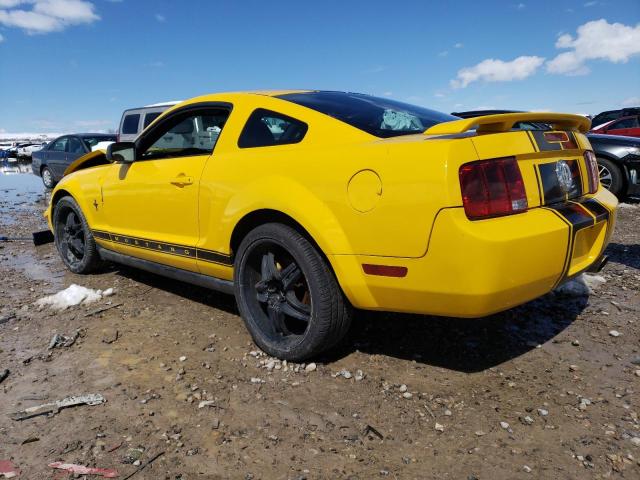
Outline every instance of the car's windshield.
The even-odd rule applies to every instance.
[[[82,137],[82,139],[85,143],[89,149],[89,150],[100,142],[116,142],[116,135],[110,136],[102,135],[104,136],[97,136],[93,137],[87,136]]]
[[[295,93],[279,95],[280,98],[307,107],[330,116],[378,137],[390,137],[402,135],[420,133],[436,124],[459,119],[458,117],[421,107],[392,100],[354,93],[316,91],[314,92]]]

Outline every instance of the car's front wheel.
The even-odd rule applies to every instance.
[[[256,344],[270,355],[291,361],[301,361],[318,355],[338,343],[346,334],[351,321],[352,308],[344,296],[327,262],[307,239],[291,227],[276,222],[257,227],[244,238],[237,252],[234,265],[235,272],[234,287],[239,310]]]
[[[624,178],[621,169],[613,162],[605,158],[598,157],[597,159],[600,183],[607,189],[619,198],[622,195],[624,186]]]
[[[101,261],[94,238],[86,220],[77,202],[70,196],[65,196],[58,201],[54,209],[53,220],[55,245],[64,263],[68,269],[75,273],[90,273],[96,270],[100,265]]]
[[[42,181],[46,188],[52,189],[55,185],[55,180],[51,171],[48,167],[43,167],[42,171],[41,172]]]

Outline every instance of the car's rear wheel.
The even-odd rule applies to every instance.
[[[55,182],[52,171],[47,167],[43,167],[42,171],[41,172],[42,181],[46,188],[52,189],[55,185],[56,182]]]
[[[347,333],[351,320],[352,308],[344,296],[327,262],[307,239],[291,227],[281,224],[271,223],[255,228],[243,239],[237,253],[234,265],[235,271],[234,288],[239,309],[247,327],[257,345],[266,352],[281,359],[300,361],[316,356],[338,343]]]
[[[68,269],[75,273],[90,273],[96,270],[100,265],[101,261],[94,238],[83,214],[77,202],[71,196],[65,196],[57,202],[54,209],[53,220],[55,245],[64,263]]]
[[[616,164],[605,158],[601,158],[597,158],[600,182],[603,186],[617,196],[620,197],[623,191],[624,185],[624,180],[623,175],[620,169]]]

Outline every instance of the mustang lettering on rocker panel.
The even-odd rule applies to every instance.
[[[93,236],[97,239],[132,246],[138,248],[160,252],[165,254],[197,259],[198,260],[214,263],[226,266],[232,266],[233,262],[230,256],[219,252],[186,246],[122,235],[96,230],[92,230]]]

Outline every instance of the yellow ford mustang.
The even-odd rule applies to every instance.
[[[615,220],[616,198],[599,186],[596,160],[583,133],[589,130],[589,119],[574,115],[521,113],[461,119],[416,106],[359,94],[318,91],[282,91],[206,95],[178,104],[154,121],[133,143],[114,143],[106,153],[94,152],[74,162],[55,189],[46,214],[62,259],[70,270],[79,273],[91,272],[104,260],[130,265],[181,280],[235,294],[241,314],[256,343],[266,352],[284,359],[303,360],[332,347],[346,334],[354,308],[476,318],[504,310],[543,295],[567,279],[600,263]],[[547,122],[551,129],[526,131],[512,128],[519,122]]]

